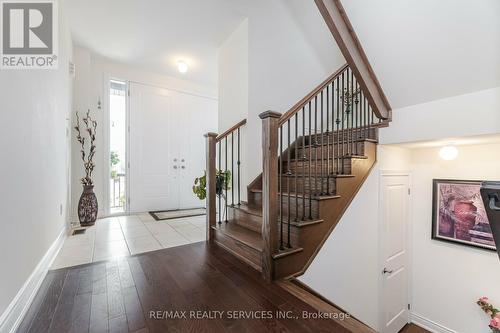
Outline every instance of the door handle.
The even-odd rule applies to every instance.
[[[500,200],[498,195],[496,194],[490,194],[488,195],[489,201],[489,208],[492,210],[496,211],[500,211],[500,206],[497,206],[497,204]]]
[[[393,270],[387,270],[387,268],[384,268],[382,273],[385,274],[392,274],[393,272]]]

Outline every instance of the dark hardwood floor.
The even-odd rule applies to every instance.
[[[430,332],[418,326],[413,324],[410,324],[406,326],[399,332],[402,333],[430,333]]]
[[[341,332],[349,332],[332,319],[302,319],[303,310],[314,315],[316,311],[275,284],[265,284],[258,272],[246,266],[217,246],[202,242],[123,258],[115,261],[96,263],[50,271],[44,281],[33,303],[17,331],[38,333],[47,332],[133,332],[141,333],[152,332],[205,332],[209,333],[226,332]],[[279,310],[294,318],[276,318]],[[422,333],[411,329],[404,333]],[[209,314],[213,318],[203,318]]]
[[[340,332],[348,332],[334,321],[329,319],[301,319],[302,311],[316,314],[315,310],[276,285],[264,283],[258,272],[249,268],[218,247],[202,242],[128,257],[115,261],[98,263],[50,271],[44,281],[18,332],[203,332]],[[277,311],[287,313],[295,318],[276,318]],[[201,318],[209,314],[216,318]],[[200,315],[199,319],[192,318]],[[169,315],[174,317],[164,318]]]

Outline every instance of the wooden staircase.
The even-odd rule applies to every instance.
[[[290,236],[292,247],[273,252],[274,279],[301,275],[309,265],[325,241],[333,230],[369,173],[376,160],[377,131],[371,131],[370,136],[356,140],[359,153],[355,155],[345,155],[341,157],[326,159],[326,154],[315,162],[319,170],[322,163],[325,170],[327,162],[331,164],[334,159],[340,159],[346,174],[327,175],[323,173],[318,173],[317,187],[326,188],[329,181],[330,194],[320,193],[314,188],[309,188],[308,179],[304,174],[309,171],[302,166],[309,161],[300,161],[296,162],[293,153],[290,161],[284,159],[283,164],[293,171],[291,175],[283,175],[282,198],[284,212],[290,212],[290,219],[284,214],[284,225],[290,223]],[[228,207],[228,222],[218,223],[210,227],[214,230],[214,241],[221,246],[257,270],[262,271],[262,256],[264,245],[262,234],[263,217],[262,200],[262,175],[259,175],[255,181],[248,187],[247,192],[248,201],[240,204]],[[323,145],[311,147],[312,154],[321,149],[326,149],[326,141]],[[288,228],[284,227],[284,238],[287,239]],[[300,148],[296,153],[301,154],[307,148]],[[297,175],[297,185],[295,185],[295,175]],[[311,216],[307,216],[311,210]],[[290,178],[290,182],[285,181]]]
[[[347,62],[284,114],[268,111],[259,115],[262,121],[262,173],[247,186],[246,201],[241,200],[241,167],[240,140],[246,119],[218,136],[213,133],[207,134],[207,238],[262,273],[263,278],[269,282],[275,281],[286,290],[314,306],[320,311],[332,312],[342,312],[338,307],[322,299],[299,283],[294,283],[296,277],[304,273],[340,220],[369,174],[377,159],[378,130],[390,123],[392,116],[391,108],[348,18],[340,0],[314,0],[318,8]],[[361,333],[375,331],[352,317],[341,324],[347,331]]]
[[[376,148],[379,128],[389,124],[374,111],[350,68],[346,64],[328,78],[284,115],[269,111],[261,114],[263,130],[263,171],[247,188],[247,201],[241,201],[240,156],[240,137],[246,121],[240,122],[221,135],[207,134],[207,206],[208,238],[260,272],[267,281],[298,276],[303,274],[335,227],[369,174],[376,161]],[[231,182],[224,185],[224,178],[215,174],[230,173]]]

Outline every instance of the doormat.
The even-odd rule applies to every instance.
[[[162,211],[153,211],[148,213],[157,221],[173,219],[181,218],[186,217],[199,216],[206,215],[206,209],[204,208],[197,208],[193,209],[172,210]]]

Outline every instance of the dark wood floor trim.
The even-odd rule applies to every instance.
[[[321,298],[310,292],[302,286],[289,280],[282,280],[275,282],[281,287],[293,295],[305,302],[318,311],[323,313],[343,315],[347,313],[347,312],[333,305],[329,302],[324,301],[322,296]],[[348,319],[341,320],[332,319],[332,320],[351,332],[362,333],[376,333],[376,331],[350,315]]]

